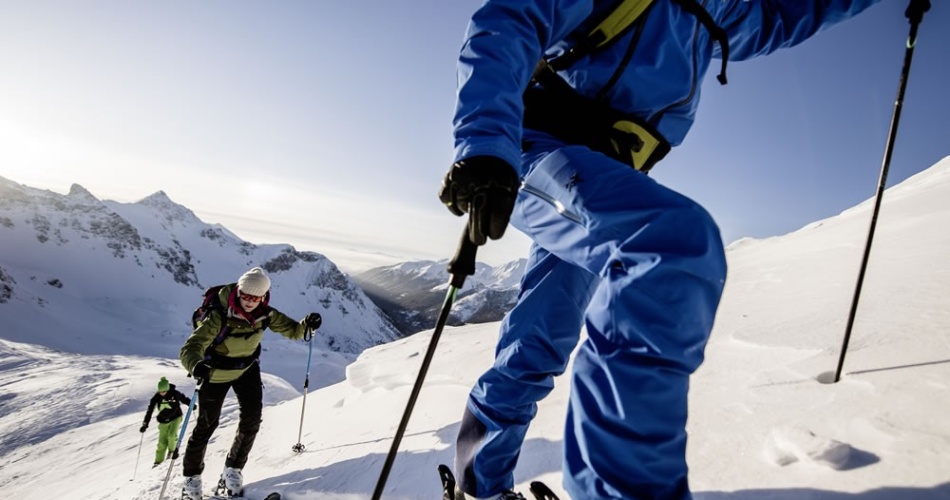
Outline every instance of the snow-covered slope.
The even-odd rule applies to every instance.
[[[731,271],[705,362],[691,382],[688,461],[696,500],[793,500],[898,499],[933,500],[950,498],[950,420],[944,417],[950,405],[950,235],[950,157],[886,193],[842,381],[835,384],[821,383],[835,367],[870,215],[869,202],[780,238],[741,241],[727,250]],[[0,488],[9,497],[28,500],[73,499],[156,499],[167,469],[148,469],[156,435],[150,428],[136,468],[140,421],[157,378],[173,368],[174,361],[143,357],[66,355],[31,346],[0,341],[0,433],[19,434],[27,420],[36,431],[0,441]],[[245,471],[247,492],[254,497],[278,489],[287,500],[369,499],[432,333],[423,333],[368,349],[347,370],[347,380],[309,393],[302,422],[304,453],[294,455],[304,401],[300,397],[265,407],[263,427]],[[439,498],[437,463],[452,464],[453,444],[468,390],[492,359],[498,323],[446,328],[408,426],[383,497],[396,500]],[[542,402],[527,437],[515,475],[522,492],[531,480],[544,480],[559,493],[562,428],[570,378],[560,376],[551,395]],[[222,467],[237,420],[232,404],[207,451],[205,484],[212,484]],[[267,382],[270,403],[292,389]],[[180,489],[180,467],[175,467],[170,490]],[[186,380],[173,379],[186,393],[193,389]]]

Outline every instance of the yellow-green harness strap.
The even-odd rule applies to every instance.
[[[557,71],[565,69],[575,62],[594,51],[607,45],[618,38],[628,30],[643,16],[656,0],[622,0],[614,9],[583,38],[573,47],[558,56],[548,60],[549,64]],[[685,11],[695,16],[719,44],[721,49],[721,68],[720,73],[717,77],[721,84],[726,84],[726,67],[729,56],[729,48],[728,37],[724,30],[720,27],[709,13],[697,0],[668,0],[675,2]]]
[[[588,34],[589,45],[594,48],[598,48],[608,43],[622,33],[634,23],[646,10],[655,0],[623,0],[621,4],[614,10]]]
[[[575,62],[612,42],[632,27],[645,13],[655,0],[623,0],[585,36],[579,38],[573,46],[560,55],[546,60],[556,72],[567,68]]]

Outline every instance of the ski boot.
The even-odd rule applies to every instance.
[[[202,483],[200,474],[193,476],[185,476],[181,496],[181,500],[202,500],[203,497],[202,492]]]
[[[459,488],[452,472],[446,465],[439,465],[438,470],[443,486],[443,500],[526,500],[524,496],[519,493],[509,490],[503,492],[483,499],[477,499],[466,494]],[[534,491],[535,483],[532,483],[532,494],[539,495]],[[556,496],[551,496],[550,500],[558,500]],[[549,497],[538,497],[547,500]],[[541,487],[544,484],[538,483]]]
[[[232,497],[237,497],[242,496],[244,492],[243,485],[243,477],[241,469],[229,467],[225,467],[214,493],[219,496]]]
[[[524,496],[511,490],[507,490],[499,494],[488,497],[484,499],[476,499],[467,495],[460,489],[456,488],[455,493],[454,500],[526,500]]]

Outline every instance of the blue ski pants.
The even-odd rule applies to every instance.
[[[563,485],[572,498],[690,499],[685,452],[689,376],[700,366],[725,281],[726,265],[723,246],[716,223],[700,205],[622,164],[581,146],[565,145],[547,136],[527,131],[523,181],[511,223],[534,241],[517,303],[502,322],[494,365],[479,378],[469,397],[458,436],[456,460],[460,488],[471,496],[485,497],[514,487],[513,474],[523,441],[539,401],[553,390],[553,378],[565,371],[585,325],[588,337],[578,348],[572,367],[570,399],[563,439]]]

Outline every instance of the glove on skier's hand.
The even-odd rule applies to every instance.
[[[209,380],[212,368],[208,362],[203,360],[197,363],[192,370],[192,374],[195,379],[200,382],[200,381]]]
[[[142,433],[146,432],[148,426],[147,422],[146,424],[143,424],[140,428],[140,433]]]
[[[304,323],[308,330],[313,331],[317,330],[322,324],[322,318],[320,314],[314,312],[309,314],[304,318]]]
[[[509,222],[520,182],[515,169],[506,162],[498,158],[489,156],[476,156],[454,163],[444,178],[438,197],[452,213],[459,216],[469,212],[468,236],[473,244],[482,245],[490,238],[496,240],[502,237]]]

